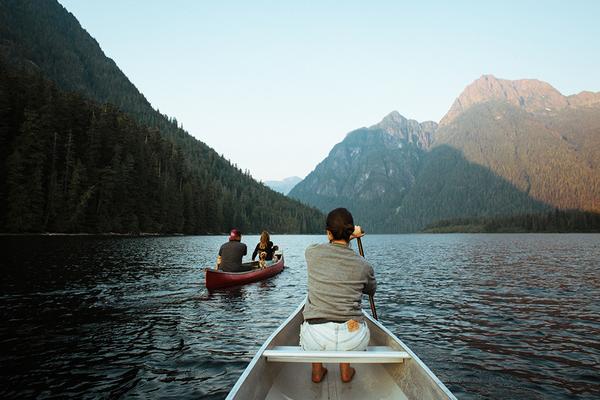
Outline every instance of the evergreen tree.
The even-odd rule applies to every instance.
[[[247,232],[258,232],[266,227],[275,232],[315,232],[321,224],[322,215],[317,211],[269,190],[210,151],[198,151],[197,160],[192,162],[178,144],[164,137],[159,130],[142,125],[110,104],[96,104],[77,94],[61,92],[50,82],[35,74],[7,69],[0,59],[0,69],[8,72],[0,76],[0,129],[4,158],[0,163],[0,188],[5,194],[0,211],[1,230],[11,232],[105,232],[212,233],[225,232],[235,225]],[[308,224],[300,224],[301,216],[307,216]]]

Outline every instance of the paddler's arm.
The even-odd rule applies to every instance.
[[[366,283],[363,289],[363,293],[367,294],[368,295],[374,295],[377,287],[377,283],[374,275],[374,271],[371,265],[369,265],[367,271]]]
[[[218,270],[220,266],[221,262],[221,256],[220,254],[217,258],[217,262],[216,265],[215,270]]]
[[[368,267],[366,273],[366,283],[363,289],[363,293],[373,296],[376,290],[377,285],[374,274],[374,271],[371,265],[367,263]],[[363,237],[365,233],[360,226],[356,225],[355,229],[350,238],[350,240]],[[359,245],[360,247],[360,242]]]

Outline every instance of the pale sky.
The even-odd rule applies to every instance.
[[[567,96],[585,90],[600,91],[600,1],[362,1],[241,1],[59,0],[98,42],[107,56],[112,58],[155,108],[177,119],[189,133],[207,144],[259,180],[281,179],[295,175],[305,177],[349,131],[376,123],[394,109],[410,119],[439,121],[465,86],[483,74],[491,74],[504,79],[534,78],[546,81]]]

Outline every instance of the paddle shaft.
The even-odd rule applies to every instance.
[[[375,304],[373,295],[369,295],[369,299],[371,311],[374,319],[378,320]],[[364,256],[364,252],[360,236],[358,239],[357,237],[357,243],[359,251],[359,253],[363,258]]]

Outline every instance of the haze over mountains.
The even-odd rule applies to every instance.
[[[264,184],[270,188],[282,194],[287,195],[293,188],[296,184],[302,181],[302,178],[295,176],[291,177],[288,177],[281,180],[273,180],[265,181]]]
[[[390,232],[419,230],[438,220],[467,217],[500,216],[541,212],[555,207],[600,212],[600,93],[583,92],[572,96],[564,96],[549,84],[536,80],[502,80],[485,74],[467,87],[454,103],[438,125],[433,122],[418,123],[393,112],[376,125],[350,132],[308,176],[291,191],[290,195],[325,211],[337,206],[345,206],[355,210],[358,219],[375,231]]]

